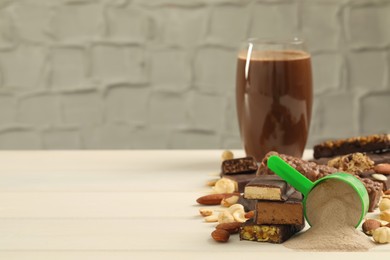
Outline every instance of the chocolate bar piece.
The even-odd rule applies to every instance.
[[[369,159],[373,161],[375,165],[378,164],[386,163],[390,163],[390,150],[389,152],[377,153],[367,153],[365,154]],[[311,161],[321,165],[327,165],[329,161],[337,157],[324,157],[322,158],[309,160]]]
[[[357,176],[354,177],[356,177],[363,183],[367,190],[369,197],[369,206],[368,210],[369,212],[373,212],[378,205],[380,199],[382,195],[383,185],[382,183],[376,182],[368,178],[361,178]]]
[[[366,154],[360,153],[354,153],[346,155],[336,157],[326,163],[328,166],[333,167],[339,170],[339,171],[346,172],[353,174],[359,174],[368,171],[372,169],[374,165],[374,163]]]
[[[388,176],[381,174],[376,173],[374,170],[369,170],[371,171],[367,171],[360,174],[359,176],[363,178],[367,178],[375,182],[381,183],[383,188],[383,191],[390,189],[390,175]]]
[[[256,206],[256,202],[258,201],[244,198],[244,196],[240,195],[239,199],[238,199],[237,203],[243,205],[245,212],[252,211],[254,211]]]
[[[222,163],[222,175],[243,174],[251,173],[255,173],[257,171],[258,167],[256,161],[251,157],[245,157],[243,158],[239,158],[235,159],[225,160]]]
[[[361,136],[344,139],[334,140],[327,141],[314,146],[314,158],[318,159],[322,157],[330,157],[338,155],[343,155],[351,153],[360,152],[385,152],[390,150],[390,134],[375,134],[377,135]]]
[[[304,228],[304,224],[302,225],[276,225],[278,224],[270,225],[263,224],[259,225],[254,223],[252,219],[251,219],[242,224],[240,228],[239,236],[240,234],[240,240],[245,240],[261,242],[278,243],[282,243],[289,239],[292,236]]]
[[[223,175],[221,175],[221,177],[230,179],[230,180],[234,181],[236,186],[238,190],[238,192],[243,193],[246,185],[256,177],[256,175],[254,171],[253,173],[245,174]]]
[[[286,200],[294,191],[294,189],[278,176],[274,175],[259,175],[251,181],[245,186],[244,195],[245,198],[250,199],[273,200],[281,201],[282,200]]]
[[[258,174],[274,174],[267,166],[267,161],[270,155],[278,155],[289,164],[313,182],[321,178],[333,173],[338,172],[336,168],[325,165],[318,165],[313,162],[309,162],[292,156],[281,154],[276,153],[278,152],[269,152],[265,157],[262,162],[257,173]],[[354,176],[361,180],[367,190],[370,199],[369,210],[371,213],[375,209],[377,205],[382,192],[382,184],[373,181],[367,178],[359,178],[358,176]]]
[[[259,169],[256,174],[274,175],[275,173],[268,168],[267,163],[268,158],[272,155],[277,155],[279,156],[294,168],[302,174],[312,181],[316,181],[319,177],[317,176],[322,176],[333,173],[338,172],[336,168],[323,165],[318,165],[313,162],[309,162],[299,158],[283,154],[280,154],[274,151],[267,153],[260,165]]]
[[[256,204],[256,215],[255,219],[256,224],[285,224],[300,225],[304,224],[304,219],[302,199],[302,194],[296,191],[284,202],[278,201],[274,201],[258,200]]]
[[[386,163],[390,163],[390,151],[382,153],[371,153],[367,155],[371,158],[370,159],[374,161],[375,165],[378,164]]]

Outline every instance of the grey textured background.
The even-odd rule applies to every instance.
[[[89,0],[0,0],[0,149],[80,149],[171,148],[239,148],[240,142],[236,120],[234,95],[236,51],[239,42],[249,37],[281,37],[294,34],[300,35],[307,39],[313,59],[315,98],[313,118],[308,146],[323,139],[343,137],[359,134],[390,132],[390,86],[389,82],[390,62],[390,1],[326,0],[289,1],[277,0],[252,1],[248,0]]]

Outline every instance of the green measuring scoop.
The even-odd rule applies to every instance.
[[[327,180],[334,180],[341,181],[349,185],[355,191],[359,198],[361,203],[361,212],[359,220],[354,227],[358,227],[361,222],[366,214],[368,210],[369,202],[369,197],[366,189],[364,185],[357,178],[350,174],[340,172],[328,175],[314,182],[311,181],[291,166],[278,156],[274,155],[268,158],[267,164],[270,169],[292,186],[297,190],[303,194],[304,198],[303,202],[304,210],[304,214],[307,222],[311,225],[306,213],[306,203],[309,193],[318,185]]]

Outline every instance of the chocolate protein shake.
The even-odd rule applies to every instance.
[[[236,101],[241,138],[247,155],[255,157],[257,161],[261,161],[267,152],[274,151],[294,156],[301,157],[307,140],[311,117],[312,99],[312,80],[310,55],[304,51],[296,50],[264,51],[254,50],[249,53],[245,51],[239,52],[237,64]]]

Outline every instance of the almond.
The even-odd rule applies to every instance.
[[[253,210],[245,213],[245,218],[250,219],[254,217],[254,213],[255,213]]]
[[[238,232],[241,226],[241,223],[239,222],[232,222],[230,223],[222,223],[217,225],[216,228],[217,229],[222,229],[227,231],[231,234],[239,233]]]
[[[384,163],[383,164],[379,164],[375,165],[373,169],[374,169],[374,171],[378,173],[390,175],[390,164]]]
[[[215,229],[211,234],[212,237],[215,241],[220,242],[227,242],[229,240],[230,234],[229,232],[223,229]]]
[[[232,196],[237,195],[236,193],[224,193],[220,194],[212,194],[203,196],[197,199],[197,203],[204,205],[219,205],[223,199],[228,198]]]

